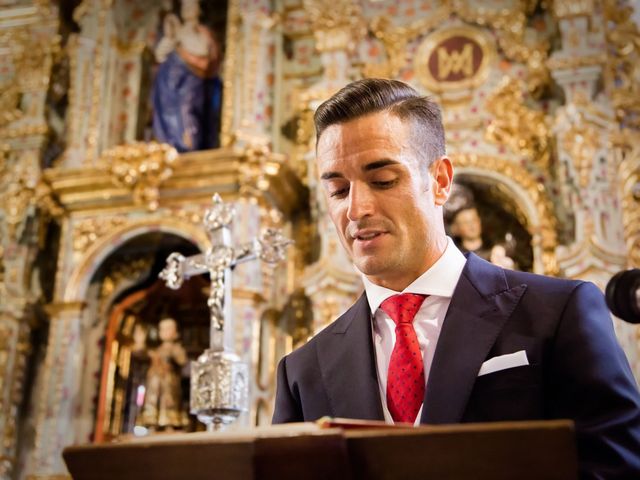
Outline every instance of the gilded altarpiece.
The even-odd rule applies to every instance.
[[[396,78],[407,82],[421,92],[434,97],[443,105],[448,151],[459,179],[492,193],[496,203],[508,198],[512,214],[531,236],[532,271],[594,281],[601,289],[615,272],[637,265],[638,237],[638,165],[637,148],[638,82],[637,78],[638,30],[631,17],[633,10],[629,3],[612,1],[592,2],[485,1],[478,3],[459,1],[356,1],[288,0],[280,3],[282,45],[279,75],[283,95],[275,110],[281,134],[276,142],[309,186],[311,196],[312,234],[319,246],[301,280],[314,304],[316,328],[320,328],[351,304],[362,289],[359,278],[344,257],[325,212],[324,201],[315,179],[313,113],[320,101],[353,79],[377,76]],[[615,327],[636,373],[640,376],[639,329],[615,319]]]
[[[221,77],[223,90],[219,149],[181,154],[145,134],[150,51],[155,41],[162,2],[114,0],[73,1],[65,17],[49,1],[4,1],[0,14],[0,102],[0,197],[0,477],[65,478],[60,451],[69,443],[96,439],[105,336],[111,305],[149,271],[149,250],[112,265],[127,246],[153,236],[177,238],[202,251],[209,245],[199,222],[213,191],[240,204],[234,235],[239,242],[253,237],[261,226],[280,226],[297,241],[286,264],[275,271],[256,266],[238,269],[234,282],[237,349],[252,366],[252,409],[242,421],[246,424],[268,423],[272,407],[275,365],[281,356],[325,326],[352,303],[362,289],[360,279],[341,249],[316,182],[312,115],[320,102],[350,81],[367,76],[399,78],[442,103],[449,152],[461,182],[487,192],[489,200],[505,205],[530,237],[531,271],[593,281],[602,288],[616,271],[640,265],[640,136],[639,33],[625,1],[573,1],[352,0],[230,0],[227,4]],[[636,373],[640,377],[639,330],[614,319],[617,332]],[[52,150],[53,139],[60,140],[61,151]],[[46,337],[40,345],[34,339],[34,332]]]
[[[6,66],[6,120],[2,124],[2,153],[3,209],[2,281],[3,307],[13,305],[3,318],[0,363],[2,367],[2,418],[3,424],[2,477],[53,478],[67,474],[60,454],[65,445],[105,438],[97,422],[106,397],[109,405],[117,391],[101,388],[106,347],[116,349],[107,333],[115,299],[135,286],[149,271],[154,242],[149,241],[146,250],[139,245],[152,238],[176,238],[200,251],[210,246],[201,223],[214,191],[237,204],[238,214],[233,233],[238,243],[254,238],[262,227],[282,227],[288,236],[300,236],[298,224],[306,222],[307,191],[281,154],[273,153],[270,142],[273,96],[273,16],[268,2],[228,2],[223,15],[225,54],[221,70],[224,91],[219,149],[180,154],[170,145],[145,140],[145,104],[149,91],[148,50],[153,43],[161,2],[85,1],[64,5],[72,11],[61,12],[46,3],[10,5],[1,15],[8,25],[30,25],[26,28],[5,34],[3,41],[16,47],[2,59]],[[257,264],[239,266],[234,275],[235,348],[252,367],[251,407],[240,423],[246,425],[269,422],[272,406],[275,362],[293,346],[291,335],[281,329],[284,308],[293,289],[296,264],[301,256],[293,252],[289,262],[275,269]],[[32,264],[46,241],[46,224],[58,226],[55,255],[55,286],[48,296],[39,294],[38,271]],[[44,117],[50,71],[60,72],[59,65],[66,65],[65,101],[53,128]],[[30,326],[38,319],[46,326],[44,346],[35,360],[32,387],[27,391],[22,384],[26,362],[30,360]],[[55,134],[64,146],[61,154],[49,157],[45,134]],[[19,404],[25,404],[24,434],[18,439]],[[52,277],[41,282],[54,286]],[[216,6],[200,4],[211,12]],[[15,138],[23,141],[15,146],[10,142]],[[60,18],[68,24],[58,28]],[[51,50],[33,47],[39,43]],[[60,39],[55,33],[66,30]]]
[[[0,478],[9,478],[17,462],[21,412],[20,405],[30,388],[26,381],[29,360],[33,353],[32,334],[43,321],[42,306],[48,295],[40,287],[37,257],[46,236],[46,222],[50,209],[38,207],[38,198],[45,193],[39,186],[41,175],[41,153],[47,142],[47,114],[45,106],[52,66],[60,52],[56,9],[46,2],[6,2],[10,5],[0,18],[0,209]]]

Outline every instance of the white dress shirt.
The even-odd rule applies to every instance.
[[[394,423],[387,406],[386,393],[388,368],[395,341],[395,322],[383,311],[379,307],[382,302],[391,296],[399,293],[411,293],[428,295],[416,315],[413,323],[423,358],[425,385],[428,380],[435,349],[445,316],[451,301],[452,296],[466,262],[466,258],[454,244],[451,238],[447,237],[447,246],[441,257],[425,272],[401,292],[397,292],[374,284],[363,275],[363,280],[373,320],[372,330],[378,379],[385,421],[389,423]],[[415,421],[415,425],[419,424],[422,411],[422,405]]]

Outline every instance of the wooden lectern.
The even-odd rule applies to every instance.
[[[168,434],[108,444],[67,447],[63,455],[73,479],[143,479],[316,480],[459,479],[495,480],[506,479],[553,479],[564,480],[577,478],[577,460],[572,421],[511,422],[394,428],[356,423],[329,422],[330,429],[316,424],[292,424],[216,433]]]

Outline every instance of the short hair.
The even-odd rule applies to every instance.
[[[412,137],[416,154],[426,157],[428,167],[434,161],[446,154],[444,129],[442,121],[441,111],[438,105],[428,97],[420,95],[414,88],[398,80],[371,78],[351,82],[319,106],[314,115],[317,143],[325,129],[334,124],[338,124],[379,112],[387,111],[396,116],[402,121],[409,120],[413,126]]]

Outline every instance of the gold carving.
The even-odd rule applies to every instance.
[[[562,257],[559,263],[566,269],[568,265],[574,266],[571,269],[571,278],[578,279],[588,278],[591,274],[602,273],[601,269],[594,266],[590,260],[597,259],[606,264],[613,265],[625,265],[626,256],[606,245],[599,239],[595,232],[594,220],[591,216],[586,216],[583,225],[579,241],[574,243],[562,252]],[[578,265],[578,269],[574,268]]]
[[[563,133],[560,140],[563,148],[569,155],[573,163],[576,172],[578,176],[578,184],[583,189],[588,187],[596,154],[600,148],[599,135],[600,132],[594,127],[583,120],[572,125],[570,129]]]
[[[48,86],[50,72],[54,57],[60,53],[60,37],[55,35],[43,42],[41,36],[28,27],[21,27],[7,30],[2,43],[10,48],[14,72],[12,78],[0,87],[0,137],[7,139],[33,135],[41,135],[47,132],[48,128],[39,112],[41,100],[29,98],[34,94],[45,92]]]
[[[550,46],[548,41],[542,40],[532,44],[525,42],[525,29],[527,17],[537,2],[528,1],[518,2],[514,8],[506,9],[490,9],[485,7],[479,8],[466,0],[453,0],[439,4],[430,15],[405,27],[393,27],[388,17],[376,17],[371,21],[369,28],[385,47],[388,61],[379,65],[368,65],[363,68],[363,75],[370,76],[397,77],[406,62],[408,43],[421,35],[427,34],[455,13],[464,21],[493,29],[499,46],[509,60],[526,64],[528,68],[527,85],[528,91],[535,96],[539,95],[550,81],[549,73],[546,63]]]
[[[100,161],[107,169],[114,180],[115,184],[129,188],[132,192],[134,203],[138,205],[145,205],[151,211],[155,211],[158,207],[159,189],[163,182],[173,175],[172,167],[178,156],[177,151],[170,145],[153,142],[149,143],[139,143],[118,146],[103,152]]]
[[[201,225],[203,220],[203,210],[189,209],[189,210],[182,208],[171,212],[173,217],[183,221],[188,222],[194,225]]]
[[[159,219],[147,216],[140,219],[129,218],[126,224],[107,231],[89,246],[81,258],[73,262],[71,271],[65,279],[64,285],[60,290],[59,297],[69,304],[79,298],[85,298],[87,286],[93,274],[96,265],[103,254],[113,250],[119,239],[132,232],[162,231],[179,232],[181,236],[189,240],[196,245],[203,251],[210,246],[210,241],[201,227],[180,221],[172,217]]]
[[[15,461],[17,430],[17,423],[19,416],[19,407],[23,398],[25,383],[25,374],[28,358],[32,350],[30,339],[30,317],[16,319],[5,315],[6,322],[0,323],[0,423],[4,429],[2,441],[4,455],[0,455],[0,477],[9,478]],[[23,301],[18,303],[27,304],[26,299],[20,299]],[[11,368],[9,372],[8,368],[9,364]],[[4,426],[1,420],[4,419]]]
[[[22,237],[27,218],[39,221],[35,214],[37,182],[40,174],[39,155],[48,128],[43,114],[44,104],[53,58],[59,51],[59,43],[57,15],[52,15],[49,7],[38,0],[35,5],[23,5],[18,8],[3,9],[0,43],[4,56],[4,72],[0,89],[0,217],[3,224],[0,253],[0,292],[5,312],[0,321],[0,440],[0,478],[13,478],[12,471],[16,463],[17,423],[24,394],[25,369],[30,350],[30,329],[33,319],[29,303],[35,300],[37,293],[26,291],[31,262],[35,253],[35,238]],[[5,263],[10,258],[12,264]],[[39,231],[35,228],[29,232]]]
[[[390,78],[397,77],[400,71],[404,66],[406,62],[406,50],[409,39],[408,28],[393,28],[391,19],[387,16],[380,16],[373,19],[369,27],[370,31],[383,43],[387,54],[387,61],[381,64],[368,64],[363,67],[363,75],[366,77],[377,77]]]
[[[33,125],[26,125],[15,127],[9,127],[5,129],[0,130],[0,137],[7,139],[13,139],[23,137],[39,135],[45,135],[49,130],[48,126],[44,124],[35,124]]]
[[[309,16],[316,43],[316,47],[319,52],[327,52],[339,50],[352,50],[366,31],[360,5],[355,0],[303,0],[304,6]]]
[[[472,3],[462,0],[453,0],[455,12],[465,21],[494,29],[498,44],[508,59],[514,61],[526,64],[528,68],[528,73],[526,81],[529,92],[536,97],[543,91],[550,81],[549,73],[546,63],[550,46],[548,41],[544,40],[531,44],[525,42],[525,31],[527,14],[531,7],[524,2],[519,2],[518,8],[492,10],[484,8],[479,9]]]
[[[118,228],[127,223],[126,217],[115,217],[107,218],[97,217],[81,221],[73,230],[73,247],[75,252],[83,253],[96,241],[110,232],[114,229]]]
[[[11,84],[0,91],[0,127],[4,127],[22,117],[23,111],[19,108],[20,104],[21,94],[17,84]]]
[[[27,208],[35,202],[35,197],[36,181],[32,176],[38,172],[33,172],[21,162],[21,163],[15,166],[12,171],[5,175],[3,185],[0,191],[0,203],[3,207],[9,238],[16,240],[20,233],[19,228],[27,214]]]
[[[605,0],[603,4],[605,20],[607,45],[609,54],[605,71],[605,83],[607,92],[612,101],[618,121],[626,128],[640,129],[640,40],[640,34],[638,27],[633,19],[633,8],[628,5],[622,5],[614,0]]]
[[[163,182],[161,190],[166,198],[166,207],[173,208],[182,204],[198,202],[206,205],[215,192],[220,192],[232,199],[237,199],[240,185],[240,167],[245,160],[241,150],[220,149],[192,152],[179,155],[172,167],[173,173],[170,179]],[[76,169],[64,168],[46,169],[43,174],[43,180],[50,186],[55,197],[70,215],[80,211],[85,219],[89,215],[121,214],[127,214],[139,209],[132,201],[129,187],[114,185],[111,176],[106,174],[107,165],[101,164],[99,168],[84,167]],[[261,195],[270,203],[288,216],[304,207],[306,191],[297,177],[281,155],[271,154],[271,160],[267,162],[268,169],[264,173],[269,177],[268,190]],[[275,164],[277,164],[277,176],[270,174],[276,171]]]
[[[45,305],[45,312],[52,317],[57,317],[66,312],[75,313],[79,313],[85,308],[86,304],[85,302],[76,301],[74,302],[56,302]]]
[[[41,179],[36,186],[35,193],[35,200],[37,205],[45,217],[49,217],[60,218],[65,212],[52,190],[50,185]]]
[[[239,166],[239,174],[240,194],[257,199],[263,198],[263,192],[267,191],[270,185],[269,176],[277,176],[280,169],[281,161],[281,157],[271,152],[268,144],[257,137],[248,142],[241,155],[241,162]]]
[[[293,167],[294,171],[304,184],[308,184],[309,176],[308,168],[309,164],[309,154],[314,148],[313,143],[315,139],[314,110],[313,105],[321,103],[325,99],[331,96],[335,91],[324,88],[312,87],[311,89],[305,90],[294,89],[292,96],[292,104],[297,106],[293,110],[294,114],[292,120],[295,130],[294,129],[293,139],[295,147],[291,153],[291,159],[290,163]]]
[[[390,78],[397,77],[407,62],[407,45],[414,39],[432,30],[448,18],[451,12],[449,6],[443,4],[430,14],[404,27],[394,27],[389,16],[380,16],[373,18],[368,28],[384,45],[387,55],[387,60],[381,64],[366,65],[363,69],[363,75],[367,77],[386,77]]]
[[[525,105],[522,85],[520,81],[511,78],[505,77],[495,93],[487,100],[486,105],[488,112],[492,114],[493,118],[487,127],[485,134],[486,139],[499,145],[506,145],[513,151],[534,160],[542,169],[548,169],[550,157],[550,130],[543,112],[531,109]]]
[[[593,12],[593,0],[553,0],[553,15],[558,19],[570,18],[580,16],[591,16]]]
[[[620,156],[619,175],[622,198],[622,212],[624,233],[627,250],[627,260],[629,268],[640,268],[640,142],[636,136],[628,132],[613,138],[614,147]]]
[[[548,68],[554,70],[568,70],[595,65],[603,65],[606,61],[606,54],[595,54],[593,55],[573,57],[557,57],[548,59],[546,63]]]
[[[518,184],[526,193],[529,200],[535,208],[535,213],[538,221],[537,225],[532,225],[530,215],[528,215],[526,228],[532,236],[532,246],[535,252],[537,246],[541,248],[541,261],[544,273],[548,275],[558,275],[559,269],[555,252],[558,245],[556,229],[556,220],[552,203],[539,181],[524,168],[516,163],[499,158],[477,155],[464,154],[453,157],[455,167],[492,172],[500,172],[500,175]],[[515,201],[519,209],[526,214],[530,209],[519,198],[514,196]]]
[[[426,38],[418,48],[415,60],[415,68],[417,77],[425,87],[434,92],[468,89],[477,86],[486,80],[489,71],[489,67],[494,57],[494,51],[485,35],[480,30],[470,27],[455,27],[437,31]],[[434,63],[438,67],[434,69]]]

